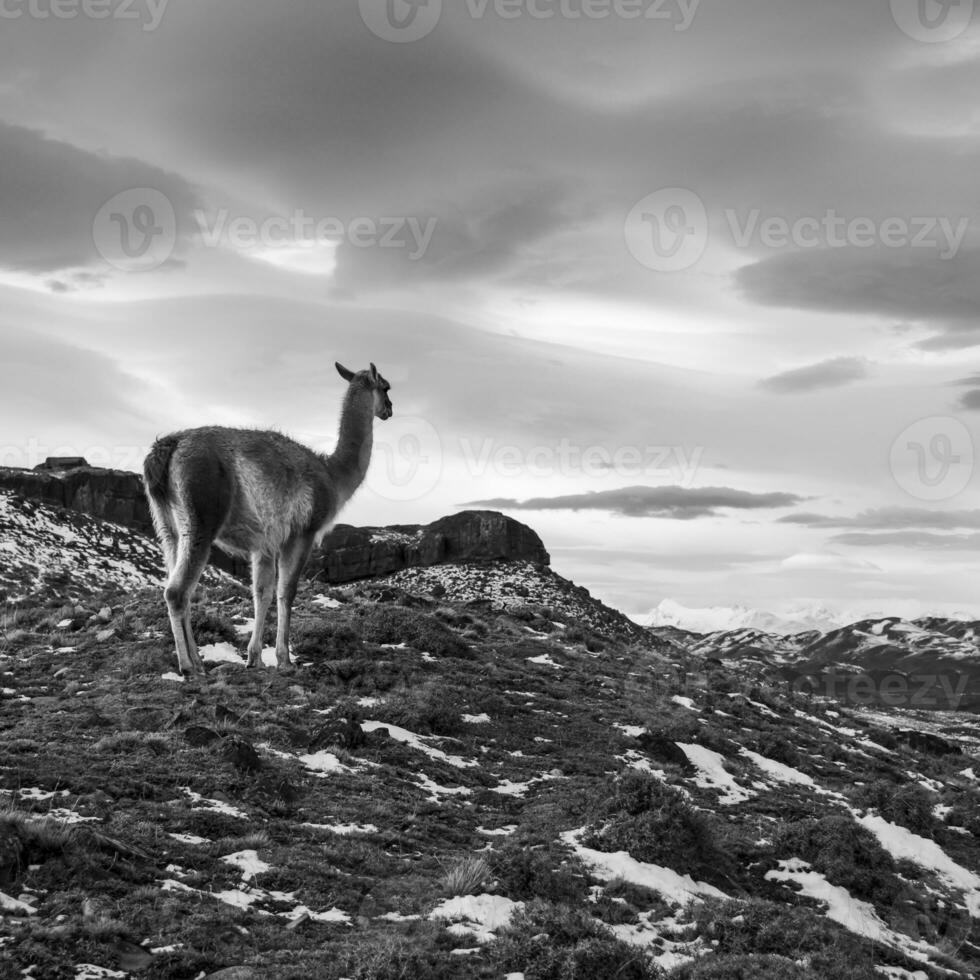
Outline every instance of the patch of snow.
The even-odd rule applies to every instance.
[[[430,793],[429,800],[436,803],[441,802],[440,797],[443,795],[456,795],[465,796],[472,795],[472,790],[467,787],[446,787],[439,784],[423,773],[413,773],[414,777],[421,787]]]
[[[722,794],[718,801],[724,805],[733,805],[751,798],[755,794],[741,787],[724,767],[722,755],[695,743],[676,743],[699,772],[694,781],[696,785],[702,788],[718,790]]]
[[[362,825],[354,824],[332,824],[303,823],[301,826],[317,830],[321,830],[340,835],[348,836],[356,834],[378,833],[378,827],[372,824],[366,824]]]
[[[816,785],[811,777],[783,763],[770,759],[742,747],[741,753],[748,758],[760,769],[772,778],[781,783],[804,785],[812,787]]]
[[[219,858],[223,862],[234,866],[242,870],[242,879],[247,882],[259,875],[271,870],[271,866],[259,858],[256,850],[244,850]]]
[[[633,924],[619,924],[608,927],[616,937],[632,945],[650,949],[653,959],[662,970],[672,970],[691,961],[697,956],[705,954],[708,950],[702,940],[698,937],[691,939],[675,939],[670,936],[683,935],[687,928],[678,922],[676,916],[671,916],[659,921],[653,921],[653,911],[638,914],[639,923]],[[654,948],[659,951],[654,954]]]
[[[513,834],[517,829],[517,825],[511,824],[500,828],[492,829],[487,829],[481,826],[476,827],[478,833],[487,836],[508,836]]]
[[[44,816],[61,822],[68,825],[72,825],[85,822],[97,822],[100,818],[93,816],[84,816],[71,809],[61,808],[56,808],[48,811]]]
[[[698,710],[694,702],[691,698],[679,695],[673,695],[671,699],[672,702],[691,710],[697,711]]]
[[[897,859],[908,859],[922,867],[934,871],[949,887],[963,892],[965,904],[972,918],[980,918],[980,876],[953,861],[935,841],[920,836],[877,815],[870,815],[858,818],[858,822],[874,833],[884,849]]]
[[[428,744],[426,738],[396,725],[377,721],[365,721],[360,725],[365,732],[372,732],[385,727],[393,739],[402,742],[434,759],[441,761],[460,769],[473,767],[479,765],[477,761],[464,759],[458,756],[450,755]]]
[[[621,878],[631,883],[652,889],[673,903],[685,905],[704,897],[727,898],[724,892],[709,884],[696,881],[689,875],[684,875],[665,867],[638,861],[624,851],[608,853],[581,846],[579,839],[584,832],[583,828],[562,833],[561,839],[573,847],[577,855],[590,866],[594,875],[604,881]]]
[[[846,889],[832,884],[820,873],[812,870],[810,865],[797,858],[780,861],[780,870],[770,870],[765,876],[767,880],[796,883],[803,894],[827,905],[827,917],[839,923],[853,933],[898,949],[925,963],[935,951],[924,942],[915,942],[908,937],[891,930],[879,916],[873,905],[854,898]]]
[[[491,720],[488,714],[484,713],[477,714],[463,714],[462,719],[464,723],[473,724],[483,724],[490,723]]]
[[[627,736],[635,738],[647,732],[646,727],[642,726],[616,724],[615,727],[621,731]]]
[[[69,790],[65,790],[57,791],[43,790],[37,787],[27,787],[12,791],[17,794],[22,801],[28,801],[43,802],[51,799],[58,795],[65,797],[69,796]]]
[[[494,792],[504,795],[515,797],[523,797],[527,792],[531,786],[537,783],[558,778],[555,774],[547,773],[539,777],[534,777],[524,782],[515,782],[508,779],[504,779],[499,782],[497,786],[489,788]]]
[[[178,683],[183,683],[187,680],[184,676],[175,672],[169,672],[161,675],[161,679]]]
[[[515,911],[523,910],[524,904],[499,895],[482,894],[476,895],[457,896],[445,900],[429,913],[429,918],[447,920],[452,924],[447,928],[456,935],[472,935],[481,943],[493,941],[495,931],[507,925]]]
[[[75,964],[76,973],[73,980],[115,980],[115,978],[126,978],[129,974],[125,972],[112,969],[92,964]]]
[[[211,893],[214,897],[226,904],[244,910],[248,909],[259,900],[265,896],[259,891],[244,891],[240,889],[229,889],[218,892]]]
[[[566,669],[565,666],[556,662],[551,659],[549,654],[545,653],[535,657],[527,658],[527,661],[535,664],[549,666],[556,669]]]
[[[313,598],[312,603],[321,607],[332,609],[340,608],[343,604],[337,600],[329,596],[321,595]]]
[[[209,838],[202,837],[195,835],[189,834],[167,833],[171,838],[179,842],[191,845],[202,845],[212,842]]]
[[[322,922],[340,923],[348,925],[352,924],[349,914],[335,907],[323,912],[315,912],[303,905],[297,905],[293,910],[279,914],[284,918],[291,920],[299,919],[304,915],[315,921]]]
[[[218,800],[205,798],[188,787],[180,787],[180,791],[185,794],[192,803],[197,804],[193,809],[202,809],[240,819],[249,819],[247,814],[231,804]]]
[[[262,651],[260,656],[261,662],[264,667],[278,667],[278,661],[276,652],[274,647],[265,647]],[[292,658],[292,665],[296,667],[304,666]]]
[[[199,648],[199,655],[203,661],[213,663],[229,663],[244,664],[245,660],[236,648],[227,642],[216,643]]]
[[[0,910],[15,914],[21,914],[32,915],[36,914],[36,910],[30,905],[18,899],[12,897],[0,891]]]
[[[316,775],[324,777],[332,773],[345,772],[352,772],[350,768],[341,763],[337,756],[325,750],[321,750],[315,753],[296,757],[305,767]]]
[[[636,750],[631,749],[623,755],[614,757],[619,761],[630,768],[642,771],[649,773],[662,781],[666,779],[666,771],[654,768],[647,757]]]

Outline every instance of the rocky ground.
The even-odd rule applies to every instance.
[[[194,619],[209,671],[203,680],[180,679],[158,588],[75,573],[70,583],[49,582],[25,555],[4,600],[0,652],[0,977],[299,978],[636,978],[793,980],[970,977],[980,968],[980,743],[972,715],[845,704],[800,690],[762,668],[741,670],[737,655],[693,654],[683,638],[638,631],[538,566],[458,566],[452,573],[331,588],[307,582],[296,607],[294,673],[246,672],[242,655],[251,603],[241,585],[217,578],[203,592]]]

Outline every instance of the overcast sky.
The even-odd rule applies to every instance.
[[[0,30],[0,463],[29,466],[50,453],[84,453],[94,462],[138,469],[144,447],[165,430],[207,423],[277,427],[323,450],[333,446],[342,387],[333,360],[358,370],[373,360],[391,382],[396,418],[381,425],[371,479],[341,519],[373,524],[427,521],[472,503],[502,509],[538,529],[559,571],[629,612],[644,612],[668,596],[688,605],[743,604],[779,610],[800,602],[851,609],[980,611],[980,505],[972,436],[980,416],[980,12],[927,0],[500,0],[276,0],[60,0],[4,0]]]

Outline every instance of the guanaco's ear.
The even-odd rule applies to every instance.
[[[370,367],[371,378],[373,382],[378,382],[378,373],[375,365],[371,362]]]
[[[340,364],[339,362],[335,362],[335,366],[339,374],[345,381],[350,382],[354,377],[354,373]]]

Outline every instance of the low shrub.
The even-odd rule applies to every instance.
[[[377,644],[406,644],[422,652],[427,652],[437,657],[447,657],[461,659],[472,659],[472,651],[450,629],[432,615],[399,606],[381,605],[377,606],[363,606],[355,608],[350,625],[362,639]]]
[[[505,971],[518,971],[535,980],[652,980],[662,975],[647,951],[630,945],[616,938],[609,929],[585,911],[565,905],[555,905],[535,900],[513,916],[510,926],[500,934],[500,938],[486,948],[487,955]]]
[[[819,974],[806,967],[798,965],[786,957],[777,955],[755,956],[716,956],[712,955],[684,965],[669,974],[670,980],[826,980],[830,975]],[[839,975],[834,974],[834,979],[838,980]]]
[[[775,836],[773,847],[776,854],[803,859],[834,884],[845,888],[856,897],[885,904],[894,903],[902,890],[893,859],[873,834],[850,817],[833,815],[817,819],[799,821],[781,828]]]
[[[291,632],[291,651],[297,659],[304,660],[343,659],[353,657],[362,651],[361,639],[353,629],[342,623],[320,620],[301,620],[293,624]]]
[[[428,682],[415,687],[409,687],[396,692],[388,697],[381,712],[384,720],[419,734],[444,735],[449,736],[459,733],[464,727],[462,720],[464,703],[457,690],[440,683]]]
[[[922,836],[934,837],[944,829],[933,815],[933,800],[928,792],[918,784],[898,785],[882,779],[857,788],[851,795],[852,801],[857,807],[876,810],[884,819],[904,827]]]
[[[516,842],[508,841],[491,855],[490,865],[498,883],[498,890],[512,899],[527,901],[535,899],[544,899],[554,903],[580,903],[586,900],[588,893],[588,879],[584,869],[576,859],[569,859],[557,845],[546,845],[531,849]]]
[[[238,639],[236,631],[228,620],[201,605],[197,605],[192,608],[191,615],[191,623],[195,639],[199,646],[203,646],[225,642],[236,644]]]
[[[626,851],[637,860],[669,867],[679,872],[711,879],[725,873],[728,862],[715,845],[711,825],[703,814],[695,810],[680,791],[643,771],[630,770],[603,786],[597,803],[598,818],[582,838],[584,846],[607,852]]]

